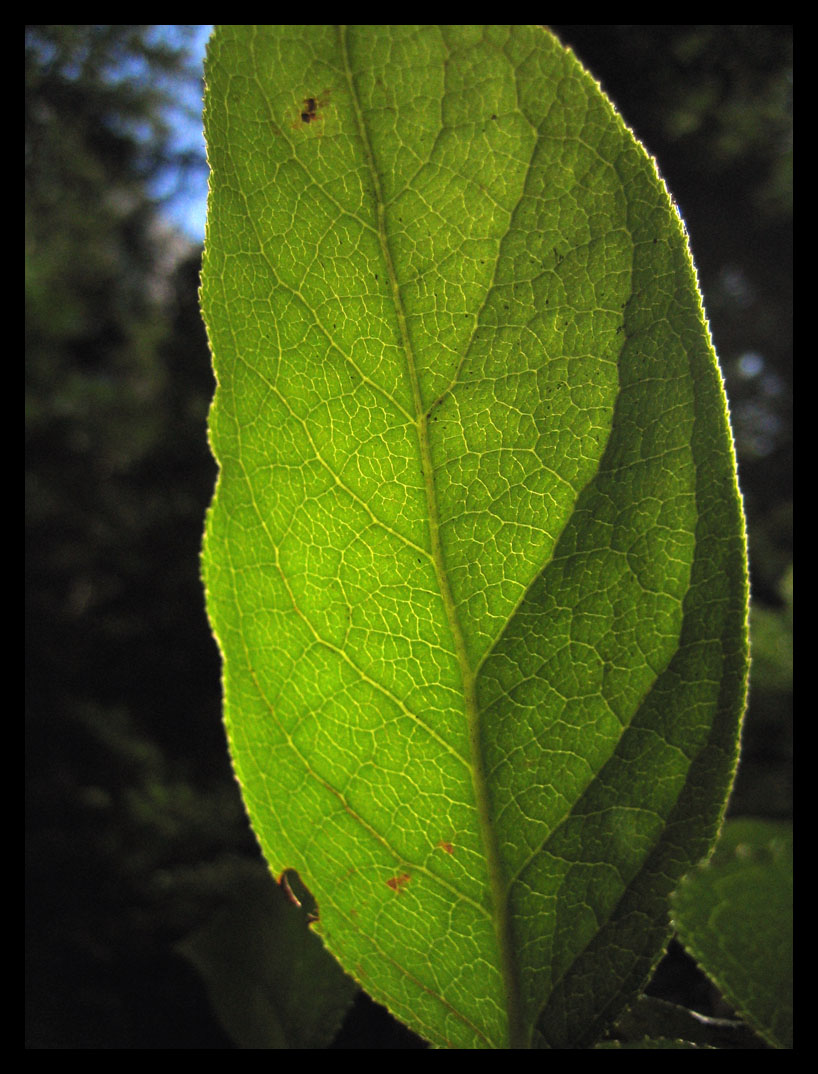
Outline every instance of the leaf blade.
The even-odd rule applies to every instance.
[[[683,879],[671,899],[673,922],[681,941],[735,1009],[772,1047],[793,1048],[793,833],[791,824],[743,818],[727,821],[712,858]]]
[[[343,964],[376,997],[427,1038],[446,1046],[576,1042],[626,1000],[660,948],[667,924],[656,915],[675,869],[667,831],[683,833],[692,794],[680,750],[701,750],[692,781],[707,784],[707,820],[683,839],[691,863],[712,842],[733,766],[742,695],[745,602],[742,529],[724,403],[679,219],[649,163],[585,72],[548,34],[521,28],[220,29],[208,58],[208,146],[214,176],[202,294],[219,382],[210,435],[222,470],[204,549],[209,611],[225,657],[225,710],[234,761],[252,819],[273,869],[296,868],[320,901],[324,939]],[[719,597],[734,664],[724,673],[712,662],[704,677],[726,684],[727,702],[695,696],[694,655],[722,643],[701,622],[701,594],[725,572],[733,589]],[[592,990],[594,1011],[575,1001],[594,945],[639,932],[625,986]],[[709,716],[658,748],[663,712],[694,702]],[[717,529],[729,526],[725,553],[713,567],[717,535],[697,543],[698,496],[711,496]],[[600,861],[583,863],[582,810],[607,811],[593,841]],[[634,824],[636,798],[662,788],[662,803]],[[558,897],[594,890],[590,913]],[[640,781],[625,778],[632,754],[647,755]],[[620,909],[619,932],[596,928]]]

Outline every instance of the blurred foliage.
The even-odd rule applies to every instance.
[[[40,26],[26,30],[26,636],[27,838],[27,1039],[31,1047],[109,1047],[226,1044],[212,1024],[202,985],[170,944],[204,921],[223,895],[236,855],[255,851],[230,774],[221,727],[218,661],[205,619],[197,566],[202,520],[215,475],[204,433],[212,384],[197,299],[199,251],[169,232],[147,190],[152,178],[171,163],[184,173],[192,162],[174,159],[164,109],[174,102],[179,81],[201,76],[189,68],[184,43],[167,45],[146,27]]]
[[[117,702],[137,684],[135,661],[152,670],[140,684],[144,693],[171,691],[176,672],[160,654],[163,646],[178,646],[180,626],[189,620],[197,568],[172,561],[184,538],[195,553],[203,501],[208,497],[214,471],[200,434],[211,392],[207,367],[200,367],[207,348],[194,303],[198,255],[167,230],[145,188],[150,176],[166,165],[168,134],[161,114],[177,76],[184,77],[184,51],[150,43],[144,27],[68,27],[28,27],[26,38],[26,380],[27,596],[31,696],[53,689],[63,702],[67,682],[80,693]],[[144,659],[145,649],[153,649],[158,661]]]
[[[201,530],[215,475],[204,432],[213,384],[197,296],[200,251],[169,229],[153,190],[179,190],[204,159],[179,148],[173,120],[191,83],[202,80],[188,53],[194,27],[30,26],[26,28],[25,172],[26,400],[27,1039],[29,1047],[232,1047],[211,1011],[203,983],[175,946],[229,904],[246,861],[258,857],[229,767],[221,721],[218,655],[206,623],[198,569]],[[557,26],[555,30],[591,70],[654,155],[686,221],[731,405],[750,530],[754,663],[742,762],[732,810],[782,818],[791,814],[792,315],[791,310],[791,26]],[[360,996],[355,1007],[363,1039],[348,1019],[335,1047],[411,1047],[409,1034]],[[657,974],[658,994],[685,1004],[700,986],[671,956]]]
[[[236,873],[232,898],[206,926],[180,943],[177,948],[198,968],[207,985],[213,1009],[233,1041],[242,1049],[295,1049],[328,1047],[332,1042],[359,989],[327,951],[318,935],[310,928],[309,917],[288,880],[279,886],[272,884],[265,863],[248,863]]]

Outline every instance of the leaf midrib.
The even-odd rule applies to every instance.
[[[361,143],[365,153],[375,195],[377,214],[377,233],[391,289],[412,391],[422,473],[428,510],[431,556],[461,675],[464,695],[464,714],[467,722],[471,763],[470,767],[481,835],[486,856],[493,912],[492,916],[498,948],[508,1023],[508,1048],[525,1048],[529,1044],[523,1016],[519,967],[515,957],[507,888],[502,866],[496,829],[491,822],[489,793],[481,735],[476,686],[477,669],[471,667],[466,644],[445,564],[440,535],[440,524],[431,447],[428,434],[428,417],[423,402],[416,361],[386,227],[386,205],[363,112],[355,84],[347,47],[347,27],[339,28],[340,47]]]

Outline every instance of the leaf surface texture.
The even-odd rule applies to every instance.
[[[727,822],[711,860],[685,877],[672,896],[672,920],[680,940],[733,1007],[772,1047],[793,1048],[794,981],[793,976],[793,826],[787,823],[744,818]]]
[[[743,528],[725,402],[681,223],[652,164],[588,74],[549,32],[535,27],[221,27],[213,33],[206,66],[206,135],[212,176],[202,295],[218,384],[209,427],[221,474],[206,530],[204,565],[209,614],[224,656],[225,714],[233,759],[256,832],[274,873],[295,868],[317,900],[324,943],[371,995],[433,1044],[450,1047],[567,1046],[591,1042],[641,985],[666,940],[666,893],[713,842],[734,767],[746,661]]]

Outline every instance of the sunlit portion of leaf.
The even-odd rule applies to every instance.
[[[209,429],[221,476],[208,522],[204,558],[209,613],[224,656],[225,715],[234,762],[255,829],[274,872],[295,868],[318,902],[321,936],[349,973],[411,1027],[441,1047],[567,1046],[591,1042],[639,988],[666,940],[666,893],[712,843],[734,768],[746,662],[746,585],[742,520],[724,399],[681,223],[652,164],[592,80],[550,34],[537,27],[220,27],[208,51],[206,129],[212,180],[202,294],[218,383]]]

